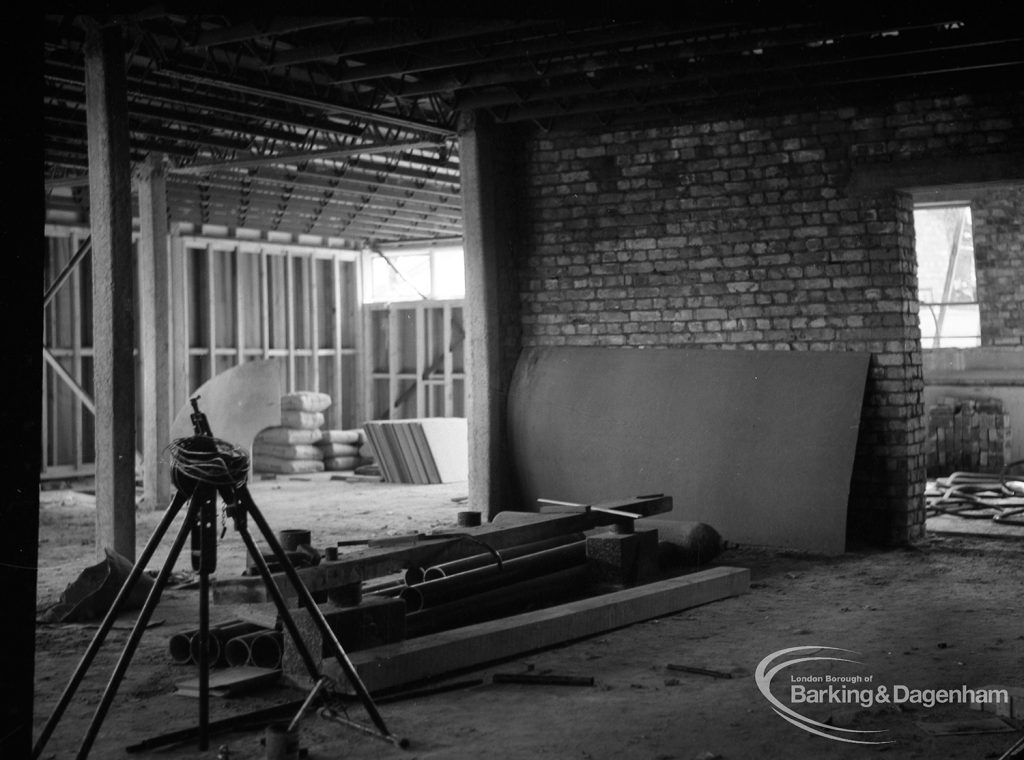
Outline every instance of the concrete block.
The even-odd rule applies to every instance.
[[[656,575],[656,562],[658,543],[658,531],[654,529],[639,529],[631,533],[622,533],[610,532],[588,536],[586,540],[588,561],[592,568],[595,577],[601,581],[625,585],[647,582]]]
[[[402,599],[379,596],[366,596],[360,604],[348,607],[320,607],[328,625],[335,634],[346,653],[374,647],[403,640],[405,636],[405,623],[406,605]],[[332,659],[330,651],[308,611],[304,609],[294,609],[292,613],[303,639],[309,648],[318,668],[322,671],[324,661]],[[285,630],[282,666],[285,673],[301,682],[309,675],[290,635]]]

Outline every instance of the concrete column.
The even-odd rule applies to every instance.
[[[143,503],[147,509],[160,509],[170,503],[172,491],[169,462],[163,451],[169,442],[172,416],[170,341],[169,274],[166,181],[162,156],[151,154],[138,172],[138,197],[140,228],[138,265],[141,333],[140,348],[142,372],[143,416]]]
[[[511,203],[511,175],[505,162],[515,160],[505,135],[491,122],[478,114],[465,114],[459,128],[466,286],[465,311],[467,378],[467,412],[469,435],[469,505],[491,517],[503,509],[521,508],[515,491],[507,439],[506,400],[518,341],[515,337],[518,325],[514,306],[517,300],[513,278],[507,275],[514,267],[513,203]]]
[[[134,561],[135,551],[134,339],[132,270],[131,187],[123,43],[120,28],[88,24],[84,50],[93,282],[94,374],[96,478],[96,549],[99,557],[107,547]]]

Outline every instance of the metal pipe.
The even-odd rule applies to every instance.
[[[283,634],[276,631],[254,636],[249,642],[249,664],[257,667],[276,668],[280,666],[283,654]]]
[[[249,622],[240,621],[232,624],[218,626],[209,629],[208,647],[208,657],[210,666],[217,666],[228,664],[226,657],[228,643],[235,638],[248,634],[268,631],[264,626]],[[190,641],[190,654],[193,662],[198,662],[200,653],[198,632]]]
[[[562,570],[533,578],[416,612],[406,615],[406,631],[409,638],[474,623],[500,615],[516,612],[540,597],[546,602],[555,601],[581,592],[588,586],[590,578],[589,569],[585,563]]]
[[[178,633],[171,636],[169,640],[169,654],[174,661],[184,665],[193,661],[191,650],[191,642],[199,632],[198,628],[187,631]],[[217,625],[218,628],[244,622],[239,619],[233,619]]]
[[[279,631],[262,629],[253,632],[231,638],[225,643],[223,652],[226,663],[230,666],[252,665],[258,667],[274,668],[279,667],[281,661],[283,634]]]
[[[500,570],[496,564],[471,570],[407,587],[399,596],[405,600],[410,611],[415,612],[428,607],[549,573],[586,562],[586,541],[577,541],[572,543],[515,558],[503,563]]]
[[[497,564],[493,555],[489,553],[479,554],[429,567],[424,572],[422,581],[428,581],[450,576],[473,569]],[[576,542],[586,540],[583,533],[571,533],[534,542],[511,547],[497,551],[503,562],[526,555]],[[407,572],[407,582],[414,583]]]

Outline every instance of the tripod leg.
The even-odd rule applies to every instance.
[[[323,640],[329,644],[332,652],[363,704],[372,721],[385,737],[392,737],[372,698],[333,631],[327,623],[319,607],[295,570],[270,527],[252,500],[247,488],[243,487],[237,491],[237,496],[244,510],[252,516],[265,539],[321,634]]]
[[[76,668],[70,680],[43,729],[33,749],[32,758],[39,757],[109,632],[127,599],[135,586],[171,524],[183,505],[187,502],[187,498],[179,490],[174,496],[163,517],[142,552],[103,620],[88,648]]]
[[[311,678],[316,679],[320,677],[320,672],[288,609],[287,604],[270,571],[269,567],[255,543],[244,521],[238,520],[236,524],[236,528],[242,539],[273,601],[284,624],[288,631]]]
[[[209,670],[212,664],[209,655],[209,613],[210,575],[216,568],[216,506],[217,490],[211,486],[201,485],[195,489],[192,500],[196,507],[196,522],[193,528],[194,532],[193,547],[198,542],[198,557],[193,556],[193,563],[198,559],[199,581],[199,629],[198,636],[199,644],[198,669],[199,691],[198,707],[199,713],[199,749],[206,751],[209,743]]]
[[[193,501],[190,505],[184,522],[173,544],[162,568],[149,594],[121,655],[109,680],[81,745],[77,756],[78,760],[85,760],[114,698],[121,681],[155,608],[183,546],[196,516],[197,504]]]

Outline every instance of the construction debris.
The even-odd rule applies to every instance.
[[[927,487],[925,494],[927,514],[932,515],[952,515],[967,519],[982,519],[1010,525],[1024,525],[1024,477],[1024,459],[1006,464],[997,475],[975,472],[955,472],[947,477],[937,479]]]
[[[508,684],[541,685],[588,686],[594,686],[594,677],[547,674],[529,674],[497,673],[492,676],[492,683]]]

